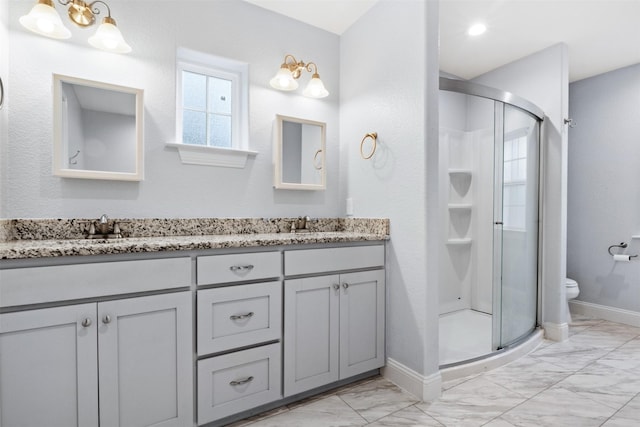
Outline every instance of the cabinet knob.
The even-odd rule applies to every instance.
[[[335,291],[339,290],[340,286],[339,284],[334,284],[333,286],[334,290],[337,290]]]
[[[82,320],[81,325],[86,328],[87,327],[88,327],[92,324],[92,320],[90,318],[86,318]]]
[[[349,284],[345,282],[344,284],[343,282],[343,287],[344,289],[348,289],[349,285]]]
[[[108,314],[103,317],[102,321],[104,324],[108,324],[110,323],[112,319],[111,320],[110,314],[109,316]]]

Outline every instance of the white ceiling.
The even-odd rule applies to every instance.
[[[466,79],[472,78],[510,62],[560,42],[567,43],[569,52],[570,81],[574,81],[640,62],[640,0],[440,0],[440,69]],[[245,0],[252,3],[340,35],[375,4],[377,0]],[[482,20],[489,28],[485,34],[475,38],[466,35],[467,26]]]

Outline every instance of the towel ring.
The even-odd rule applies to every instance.
[[[2,78],[0,78],[0,108],[1,110],[4,104],[4,88]]]
[[[320,153],[322,153],[322,149],[318,149],[320,150],[317,150],[314,156],[313,161],[314,168],[317,170],[321,170],[323,168],[322,163],[318,166],[317,163],[317,158]]]
[[[360,145],[360,153],[362,158],[366,160],[371,158],[375,153],[377,146],[377,133],[375,132],[370,132],[372,133],[367,133],[363,138]],[[371,152],[367,155],[365,155],[363,151],[363,147],[365,142],[368,138],[372,138],[372,147]]]

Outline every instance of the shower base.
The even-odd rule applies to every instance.
[[[439,362],[440,366],[453,364],[487,355],[492,352],[492,315],[470,309],[466,309],[440,315],[439,323]]]

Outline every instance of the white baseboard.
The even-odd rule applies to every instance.
[[[388,358],[385,367],[382,368],[381,375],[422,401],[431,401],[437,399],[441,396],[441,392],[442,380],[439,372],[426,377],[392,359]]]
[[[566,322],[560,324],[548,322],[543,324],[545,338],[550,340],[559,342],[567,340],[569,337],[569,326]]]
[[[585,315],[591,317],[629,325],[637,327],[640,327],[640,312],[628,310],[607,306],[575,300],[571,300],[569,303],[572,314],[573,313]]]

